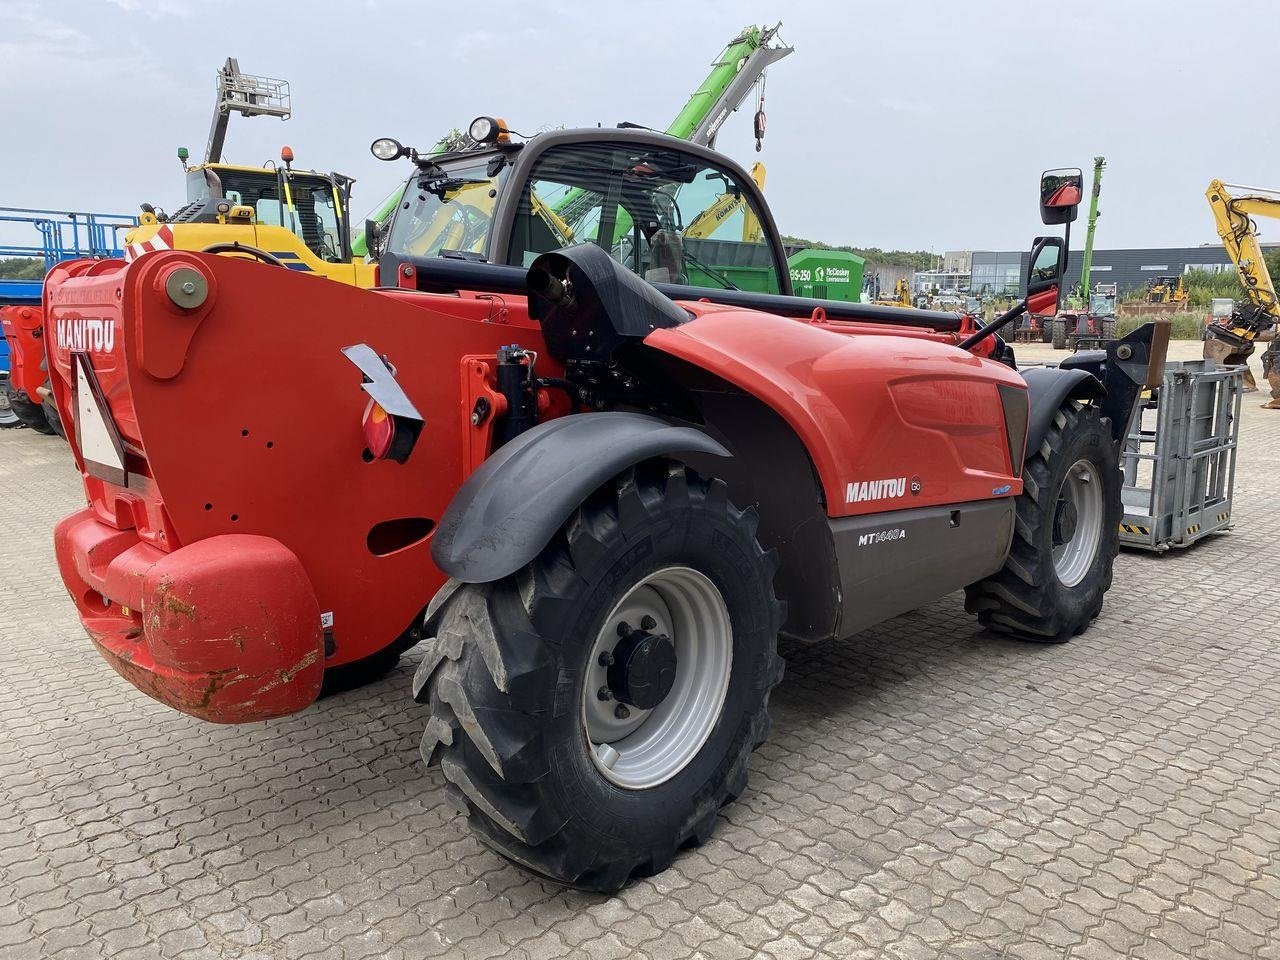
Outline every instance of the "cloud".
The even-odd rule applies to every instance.
[[[114,6],[126,13],[142,13],[154,20],[167,17],[188,18],[192,16],[194,12],[193,7],[203,5],[195,0],[141,0],[106,0],[109,4]]]
[[[904,113],[920,117],[931,116],[935,113],[934,105],[924,102],[894,97],[882,98],[879,102],[881,106],[888,110],[899,113]]]

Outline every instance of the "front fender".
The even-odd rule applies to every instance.
[[[486,583],[508,576],[535,558],[574,511],[594,490],[635,464],[652,457],[696,453],[728,457],[730,453],[723,445],[695,428],[674,426],[654,417],[628,412],[604,412],[571,415],[542,423],[511,440],[486,461],[462,485],[444,513],[432,544],[432,558],[443,573],[461,582]]]
[[[1027,457],[1038,449],[1044,440],[1056,412],[1067,399],[1099,399],[1106,393],[1102,384],[1096,376],[1087,369],[1041,368],[1030,368],[1021,373],[1027,385],[1029,405],[1028,432],[1026,450]]]

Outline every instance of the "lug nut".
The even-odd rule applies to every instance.
[[[630,715],[630,709],[624,704],[620,703],[616,705],[614,713],[615,717],[619,719],[627,719]]]
[[[611,651],[604,651],[599,655],[598,660],[599,666],[608,667],[613,665],[615,661],[615,657]]]
[[[631,627],[625,620],[618,623],[616,630],[617,634],[621,637],[627,637],[632,631]]]
[[[612,693],[607,686],[601,686],[597,692],[597,696],[600,701],[607,701],[612,699]]]
[[[645,615],[641,621],[641,628],[647,631],[654,629],[657,625],[657,621],[651,615]]]

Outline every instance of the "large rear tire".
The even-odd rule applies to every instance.
[[[1056,318],[1051,321],[1051,335],[1052,345],[1054,349],[1067,349],[1068,343],[1067,323],[1065,319],[1060,318]]]
[[[657,462],[639,466],[589,498],[533,563],[499,582],[479,585],[447,584],[428,612],[425,654],[414,681],[415,699],[431,706],[421,750],[428,765],[440,764],[451,797],[479,838],[503,856],[545,877],[595,891],[616,891],[634,874],[652,875],[666,868],[681,848],[707,840],[719,811],[746,788],[748,756],[768,735],[768,695],[783,673],[775,643],[784,612],[772,588],[774,561],[755,540],[756,515],[730,504],[724,483],[704,480],[677,463]]]
[[[67,438],[65,429],[56,405],[50,400],[45,400],[39,414],[43,420],[46,428],[40,432],[55,434],[64,440]]]
[[[53,432],[46,421],[44,413],[40,405],[31,401],[24,392],[14,391],[6,378],[0,391],[3,396],[0,402],[7,399],[11,410],[21,424],[39,433],[48,434]]]
[[[1117,331],[1117,321],[1113,318],[1109,319],[1105,319],[1101,321],[1101,335],[1106,341],[1115,340]]]
[[[0,376],[0,429],[10,429],[22,426],[24,422],[20,417],[14,406],[15,397],[9,383],[8,375],[4,374]]]
[[[1063,642],[1084,631],[1098,615],[1112,580],[1113,564],[1119,548],[1119,526],[1123,513],[1117,452],[1108,427],[1094,406],[1068,400],[1058,411],[1040,448],[1030,454],[1023,470],[1024,492],[1017,498],[1015,528],[1010,553],[1001,572],[966,588],[966,609],[987,629],[1038,642]]]

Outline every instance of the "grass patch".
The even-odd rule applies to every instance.
[[[1201,340],[1206,314],[1199,312],[1192,313],[1180,312],[1164,314],[1172,323],[1171,338],[1182,340]],[[1122,316],[1117,318],[1117,336],[1122,337],[1132,332],[1140,326],[1155,319],[1149,315],[1144,317]]]

